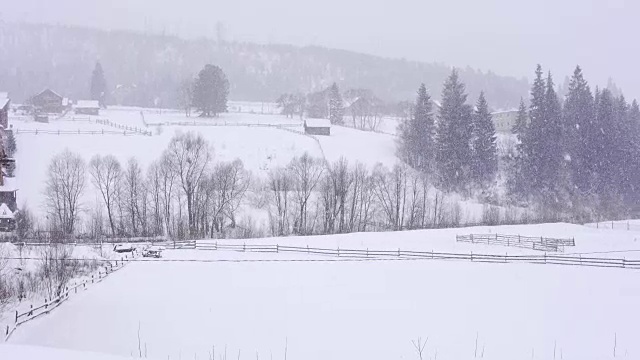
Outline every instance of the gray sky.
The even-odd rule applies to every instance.
[[[2,19],[69,24],[112,29],[129,29],[167,33],[188,37],[205,35],[215,37],[216,22],[225,23],[227,39],[261,42],[272,42],[333,47],[386,56],[472,67],[492,71],[499,74],[531,77],[536,63],[542,63],[545,69],[551,69],[558,84],[571,72],[577,63],[581,65],[591,83],[606,84],[607,77],[612,76],[629,97],[640,97],[640,72],[636,67],[640,59],[640,2],[635,0],[380,0],[226,0],[19,0],[5,5],[2,10]]]

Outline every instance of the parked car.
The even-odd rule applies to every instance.
[[[143,257],[161,258],[161,249],[156,247],[152,247],[143,251]]]
[[[114,246],[114,251],[118,253],[130,253],[135,251],[135,248],[130,244],[118,244]]]

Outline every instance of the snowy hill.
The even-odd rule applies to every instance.
[[[443,64],[413,62],[383,58],[346,51],[312,47],[299,47],[284,45],[262,45],[246,43],[229,43],[219,44],[206,40],[189,41],[174,37],[113,31],[111,32],[68,27],[0,22],[0,70],[1,91],[9,91],[15,101],[21,101],[45,88],[49,87],[73,99],[85,98],[89,80],[96,59],[101,59],[107,80],[112,90],[118,87],[131,89],[125,93],[113,94],[111,100],[127,105],[152,106],[157,101],[165,107],[176,106],[176,93],[181,81],[190,78],[207,63],[215,63],[223,68],[231,83],[230,98],[239,100],[274,101],[280,94],[298,91],[306,92],[319,90],[337,81],[342,88],[369,88],[379,97],[388,101],[412,100],[420,83],[424,81],[434,97],[439,97],[443,81],[451,70]],[[494,108],[517,107],[520,98],[528,93],[528,81],[464,68],[460,74],[467,86],[470,98],[476,99],[482,89]]]

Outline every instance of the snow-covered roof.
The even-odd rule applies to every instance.
[[[10,99],[5,97],[2,97],[0,92],[0,109],[2,109],[9,103]]]
[[[510,109],[508,110],[503,110],[495,111],[491,113],[492,115],[501,114],[512,113],[520,111],[517,109]]]
[[[48,92],[52,93],[53,94],[61,99],[64,97],[60,95],[54,91],[48,88],[46,89],[45,89],[38,94],[37,93],[36,97]]]
[[[0,204],[0,219],[12,219],[14,218],[14,214],[5,203],[1,203],[3,204]]]
[[[16,191],[18,190],[17,186],[17,182],[15,178],[5,176],[3,180],[4,180],[4,185],[0,186],[0,192],[11,192]]]
[[[78,100],[76,106],[74,107],[79,108],[94,109],[98,109],[100,108],[99,103],[99,101],[95,100]]]
[[[330,120],[326,119],[306,119],[304,124],[308,127],[315,128],[330,128],[331,124]]]

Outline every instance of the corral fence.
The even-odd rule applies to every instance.
[[[66,301],[73,295],[85,289],[92,284],[98,283],[111,274],[121,269],[134,259],[127,256],[117,260],[108,260],[107,264],[104,268],[99,270],[89,278],[70,286],[65,287],[63,291],[58,295],[54,297],[45,299],[43,303],[34,307],[32,303],[28,309],[22,312],[16,310],[15,312],[13,324],[4,326],[4,338],[6,342],[17,328],[23,324],[49,313]]]
[[[456,241],[461,242],[477,244],[498,245],[530,249],[548,252],[564,252],[564,246],[575,246],[575,239],[569,239],[537,237],[530,237],[518,235],[503,235],[495,233],[497,234],[482,234],[456,235]]]
[[[600,229],[624,230],[629,231],[640,231],[640,224],[636,223],[632,223],[629,221],[604,221],[601,222],[585,224],[585,226]]]
[[[253,123],[233,122],[221,121],[214,119],[210,121],[191,121],[169,122],[145,122],[146,126],[191,126],[214,127],[221,127],[219,126],[228,127],[234,126],[239,127],[257,127],[280,128],[290,128],[301,127],[301,124],[289,123],[278,124],[260,123]]]
[[[167,248],[218,251],[216,250],[243,252],[270,253],[292,253],[325,256],[362,260],[460,260],[487,263],[519,263],[565,265],[633,269],[640,269],[640,260],[611,258],[585,257],[581,255],[569,255],[549,254],[545,253],[540,255],[511,255],[467,253],[404,250],[400,249],[394,250],[350,249],[338,248],[334,249],[328,248],[291,246],[275,244],[264,245],[260,244],[220,244],[216,242],[203,242],[191,240],[189,241],[177,241],[165,243]]]
[[[140,133],[135,131],[127,130],[122,131],[108,130],[53,130],[31,129],[15,129],[15,133],[18,134],[46,135],[120,135],[129,136],[140,135]],[[146,135],[151,136],[150,132],[142,135]]]
[[[112,127],[133,133],[148,136],[152,136],[152,132],[147,130],[142,129],[137,127],[129,126],[116,123],[113,122],[107,119],[96,119],[96,123],[99,124]]]

